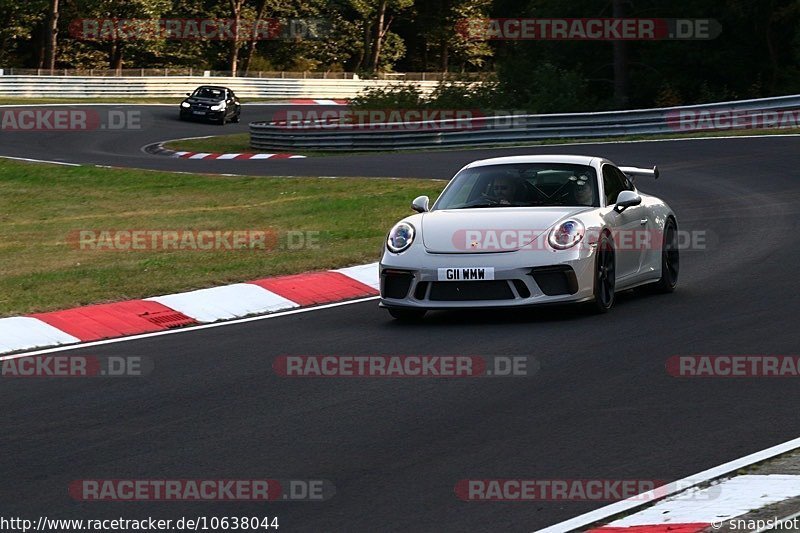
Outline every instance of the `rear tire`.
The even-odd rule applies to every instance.
[[[602,234],[598,242],[595,262],[594,285],[594,297],[590,304],[591,309],[596,313],[600,314],[605,313],[613,306],[615,299],[615,253],[612,239],[606,234]]]
[[[406,322],[417,322],[421,320],[426,314],[426,310],[411,309],[389,308],[388,310],[391,316],[395,319],[399,321]]]

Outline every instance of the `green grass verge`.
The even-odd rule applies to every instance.
[[[419,193],[436,197],[445,184],[440,181],[401,179],[344,179],[260,177],[226,177],[88,167],[68,167],[0,160],[0,295],[0,316],[10,316],[103,302],[138,298],[292,273],[361,264],[378,260],[385,233],[397,219],[410,214],[409,203]],[[317,245],[298,250],[176,251],[114,251],[82,250],[67,237],[76,230],[108,230],[112,229],[195,230],[239,230],[304,231],[317,232]]]
[[[150,104],[173,104],[177,107],[180,103],[183,97],[142,97],[120,98],[97,97],[89,98],[56,98],[12,97],[0,97],[0,105],[48,104],[73,104],[77,103],[88,104],[98,103],[121,104],[131,104],[135,103]],[[241,99],[242,104],[257,102],[276,102],[281,100],[272,98],[273,99]]]
[[[756,135],[780,135],[800,133],[800,128],[781,129],[765,128],[766,129],[734,130],[654,135],[638,135],[596,138],[592,139],[558,138],[519,143],[480,145],[472,147],[476,149],[503,148],[537,146],[556,144],[596,143],[622,141],[636,141],[729,136]],[[167,148],[178,151],[206,152],[215,153],[246,153],[258,152],[249,146],[249,133],[214,136],[200,139],[181,140],[164,143]],[[298,151],[292,153],[314,156],[344,155],[352,153],[382,153],[378,151],[364,152],[321,152]],[[470,149],[462,147],[446,147],[421,150],[407,150],[403,152],[426,151],[448,151]]]

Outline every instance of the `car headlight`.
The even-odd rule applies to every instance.
[[[215,111],[219,111],[225,109],[225,104],[223,101],[222,103],[215,105],[211,106],[210,109],[210,110]]]
[[[387,245],[388,250],[395,253],[400,253],[407,249],[413,242],[415,235],[415,229],[411,224],[404,222],[400,222],[393,227],[388,236]]]
[[[189,103],[184,101],[184,102],[181,103],[181,107],[185,108],[189,108],[190,106],[190,104]]]
[[[553,248],[561,250],[569,248],[577,244],[584,238],[585,232],[585,226],[578,220],[571,219],[561,223],[550,232],[548,239],[549,243]]]

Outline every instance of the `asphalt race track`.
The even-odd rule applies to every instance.
[[[592,316],[570,308],[519,312],[432,313],[422,325],[398,325],[371,301],[245,323],[75,350],[73,354],[150,356],[154,361],[153,374],[141,379],[4,380],[0,385],[2,411],[0,508],[5,516],[68,518],[174,518],[182,516],[279,516],[282,531],[533,531],[601,506],[607,502],[462,502],[453,493],[457,480],[480,478],[593,479],[678,479],[798,436],[797,385],[790,379],[677,379],[666,374],[665,362],[671,355],[797,354],[800,334],[795,322],[800,305],[800,221],[800,137],[656,142],[316,158],[285,161],[186,161],[143,154],[142,145],[171,138],[219,133],[221,126],[178,123],[175,108],[150,106],[142,109],[151,120],[140,132],[92,133],[5,133],[0,136],[0,155],[135,167],[267,175],[396,176],[447,178],[465,162],[492,155],[553,152],[603,155],[622,165],[659,165],[663,177],[657,181],[639,180],[640,189],[666,199],[677,213],[681,230],[706,232],[706,249],[683,252],[680,287],[673,295],[645,296],[623,293],[609,315]],[[534,377],[499,379],[288,379],[275,376],[271,364],[278,355],[368,355],[533,355],[542,367]],[[70,481],[81,479],[210,479],[327,479],[336,486],[336,496],[325,502],[228,503],[76,502],[66,493]],[[225,127],[225,133],[246,128],[245,124]]]

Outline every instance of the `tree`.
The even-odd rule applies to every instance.
[[[59,18],[59,0],[52,0],[50,6],[50,10],[48,23],[47,36],[46,57],[45,61],[48,69],[52,71],[55,67],[57,52],[58,20]]]
[[[235,30],[233,38],[229,41],[229,68],[231,75],[235,77],[237,74],[238,56],[241,45],[241,42],[239,38],[239,30],[241,23],[242,8],[245,4],[245,0],[229,0],[230,13],[234,22],[234,26]]]
[[[43,13],[47,12],[47,5],[46,0],[33,0],[26,2],[20,2],[16,0],[0,0],[0,64],[7,66],[38,66],[42,40],[35,38],[41,36],[41,30],[44,19]]]
[[[364,54],[368,53],[366,65],[366,70],[373,72],[378,70],[384,45],[391,38],[396,46],[398,40],[390,35],[390,29],[396,15],[401,13],[413,6],[415,0],[351,0],[351,4],[364,22],[363,28],[364,42]],[[363,58],[359,64],[360,68],[364,63]]]
[[[256,46],[258,41],[252,35],[248,44],[247,52],[241,70],[247,75],[255,52]],[[268,4],[268,0],[258,0],[256,11],[256,21],[262,21]]]
[[[79,31],[72,42],[67,43],[66,55],[61,59],[75,66],[77,58],[95,58],[94,52],[99,52],[105,55],[108,68],[118,70],[122,68],[127,54],[138,56],[155,56],[157,50],[163,47],[163,40],[153,35],[110,35],[97,39],[91,39],[81,35]],[[81,0],[81,2],[67,2],[68,13],[64,13],[69,20],[94,19],[109,22],[116,20],[158,20],[171,6],[171,0],[128,0],[124,3],[113,0]],[[95,68],[100,65],[91,65],[90,68]]]

